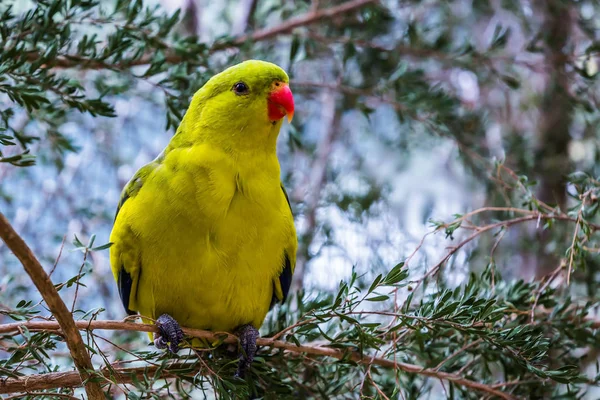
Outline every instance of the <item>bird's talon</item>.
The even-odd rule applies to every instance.
[[[155,336],[154,343],[157,348],[160,349],[168,348],[171,353],[176,354],[179,349],[179,344],[183,339],[183,332],[177,321],[167,314],[163,314],[156,320],[156,324],[160,332]]]
[[[237,378],[244,378],[246,371],[250,368],[257,350],[257,346],[256,342],[259,336],[258,330],[249,324],[239,328],[237,332],[241,349],[240,350],[239,361],[237,370],[234,376]]]
[[[163,337],[158,334],[155,335],[154,344],[157,349],[164,349],[167,347],[168,343]]]

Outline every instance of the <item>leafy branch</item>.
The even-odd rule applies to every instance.
[[[299,345],[269,338],[259,338],[257,342],[259,346],[280,349],[292,353],[298,353],[308,355],[329,357],[341,360],[350,360],[359,364],[368,365],[376,365],[400,371],[422,375],[450,381],[456,384],[505,399],[513,399],[514,397],[491,386],[466,379],[458,375],[420,366],[377,357],[364,356],[356,352],[348,352],[324,346]],[[10,378],[0,381],[0,393],[27,392],[60,387],[76,387],[82,385],[81,377],[74,373],[51,373],[40,375],[31,375],[21,378]],[[95,330],[114,330],[148,332],[157,332],[155,325],[147,325],[121,321],[76,321],[77,328],[89,332]],[[52,332],[60,328],[58,323],[50,321],[29,321],[10,324],[0,325],[0,333],[17,333],[24,328],[31,332],[40,331]],[[237,337],[226,333],[205,331],[196,329],[183,328],[184,333],[190,337],[203,339],[209,342],[218,343],[237,343]],[[117,373],[116,383],[128,383],[147,375],[153,375],[160,367],[146,367],[142,368],[113,368]],[[169,371],[185,370],[194,371],[195,364],[176,364],[169,367]],[[108,379],[112,373],[108,370],[99,370]]]
[[[253,43],[270,39],[290,32],[297,28],[314,24],[326,19],[330,19],[343,15],[372,4],[376,4],[380,0],[352,0],[330,8],[312,10],[304,15],[291,18],[273,27],[256,30],[249,34],[223,40],[216,43],[208,49],[209,53],[241,46],[247,43]],[[89,59],[75,55],[66,54],[55,58],[52,63],[45,67],[57,68],[102,69],[121,70],[132,67],[151,64],[156,62],[156,56],[150,52],[119,63],[113,63]],[[166,53],[162,58],[160,62],[173,65],[183,62],[191,62],[191,54],[180,55],[180,49],[174,49],[165,44]],[[38,61],[42,55],[29,51],[26,58],[31,62]]]

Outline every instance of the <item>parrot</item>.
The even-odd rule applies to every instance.
[[[250,366],[257,350],[256,341],[267,313],[275,304],[285,302],[289,292],[296,261],[298,242],[290,202],[280,177],[280,166],[276,151],[276,142],[285,116],[290,123],[294,114],[294,99],[286,72],[276,64],[257,60],[248,60],[228,68],[209,79],[195,94],[177,130],[164,150],[151,162],[141,167],[123,189],[110,236],[110,267],[127,314],[141,316],[144,323],[156,323],[159,332],[154,335],[155,347],[176,353],[183,338],[181,326],[238,334],[240,353],[236,375],[243,376]]]

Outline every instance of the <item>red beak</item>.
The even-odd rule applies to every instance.
[[[293,95],[287,83],[280,82],[276,82],[273,87],[274,88],[270,93],[268,97],[268,116],[271,121],[277,121],[287,115],[288,122],[291,122],[294,114],[294,100]]]

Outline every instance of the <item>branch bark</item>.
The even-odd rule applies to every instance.
[[[92,400],[105,399],[103,392],[98,383],[93,381],[94,368],[81,336],[71,314],[59,295],[50,278],[23,239],[16,233],[7,219],[0,212],[0,237],[20,261],[45,301],[65,336],[65,340],[78,372],[79,379],[86,382],[85,387],[88,398]]]
[[[378,365],[382,367],[444,380],[484,393],[508,400],[515,399],[511,395],[486,384],[466,379],[456,374],[438,371],[432,368],[424,368],[420,366],[376,357],[364,356],[357,352],[349,353],[328,347],[304,345],[298,346],[294,344],[270,338],[259,338],[256,343],[260,346],[282,349],[289,352],[329,357],[340,360],[349,358],[358,363],[366,365]],[[0,380],[0,394],[19,392],[28,392],[61,387],[77,387],[82,386],[81,376],[75,372],[59,372]],[[107,320],[105,321],[79,321],[73,322],[77,328],[83,330],[121,330],[151,332],[157,332],[155,325],[147,325],[121,321]],[[114,374],[106,368],[99,372],[107,378],[112,378],[117,383],[129,383],[137,379],[141,379],[145,374],[151,376],[161,367],[154,366],[131,368],[114,368]],[[61,329],[60,325],[53,321],[29,321],[0,325],[0,333],[18,332],[20,327],[25,327],[31,331],[51,331]],[[185,334],[192,337],[206,339],[210,342],[220,340],[223,334],[227,335],[223,343],[236,343],[238,339],[234,335],[218,332],[213,332],[195,329],[183,328]],[[194,365],[182,363],[173,365],[165,371],[166,377],[176,377],[168,370],[187,368],[193,373]]]
[[[569,88],[571,78],[567,70],[568,62],[564,52],[570,41],[573,17],[568,3],[555,0],[538,0],[536,4],[545,14],[544,31],[546,48],[545,54],[550,68],[546,90],[540,106],[540,120],[537,147],[535,157],[534,172],[538,175],[539,183],[538,198],[546,203],[557,204],[562,211],[567,209],[567,187],[566,172],[572,169],[568,152],[569,142],[571,141],[570,128],[572,121],[575,102],[570,99]],[[539,247],[543,250],[535,254],[526,254],[526,259],[532,260],[531,265],[534,269],[533,273],[538,279],[550,273],[558,261],[554,255],[544,251],[550,239],[550,233],[546,231],[538,234]]]
[[[320,21],[324,19],[328,19],[351,12],[368,5],[378,3],[379,0],[353,0],[334,7],[309,12],[301,16],[289,19],[277,26],[256,31],[254,33],[237,38],[234,42],[237,46],[247,41],[252,41],[252,42],[264,40],[278,35],[279,34],[287,33],[298,27],[309,25]]]

